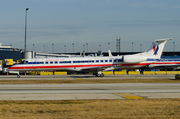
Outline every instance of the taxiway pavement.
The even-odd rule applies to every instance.
[[[155,79],[159,78],[164,79],[175,79],[175,75],[106,75],[103,77],[96,77],[92,75],[21,75],[18,79],[16,75],[0,75],[0,80],[38,80],[36,79],[41,80],[48,80],[53,79],[51,80],[59,79],[57,80],[66,79],[72,79],[70,80],[79,78],[88,79],[86,80],[91,79],[131,79],[133,78],[136,79],[134,78],[143,79],[141,78],[146,79]]]
[[[25,84],[7,85],[0,85],[0,99],[3,100],[65,100],[96,99],[143,99],[164,98],[180,98],[180,84],[178,83],[120,83],[116,84],[60,84],[56,85],[44,84],[33,84],[29,85]]]

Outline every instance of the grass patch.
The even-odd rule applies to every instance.
[[[52,118],[74,118],[72,119],[96,118],[105,119],[103,118],[109,119],[116,118],[114,119],[125,118],[176,118],[180,118],[180,99],[146,99],[142,100],[88,100],[66,101],[0,101],[0,118],[6,119],[9,118],[29,118],[37,119],[41,118],[45,119]]]
[[[89,79],[79,80],[71,79],[67,79],[61,80],[63,79],[57,80],[58,79],[52,80],[54,79],[47,80],[49,79],[45,80],[40,80],[36,79],[38,80],[0,80],[0,84],[92,84],[109,83],[136,83],[136,79]],[[180,80],[166,79],[137,79],[137,83],[180,83]]]

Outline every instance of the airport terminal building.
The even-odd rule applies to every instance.
[[[17,60],[22,59],[21,50],[17,48],[12,48],[11,45],[2,45],[2,43],[0,43],[0,60],[9,59]]]

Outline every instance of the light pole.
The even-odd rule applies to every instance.
[[[72,43],[73,47],[73,55],[74,53],[74,43]]]
[[[83,45],[83,52],[85,52],[85,48],[84,50],[85,45]]]
[[[132,43],[132,53],[133,51],[133,41]]]
[[[33,45],[33,52],[34,50],[34,43]]]
[[[52,51],[54,54],[54,43],[52,43]]]
[[[122,39],[118,38],[116,40],[116,44],[117,52],[121,53],[120,52],[120,40]]]
[[[110,50],[110,43],[108,43],[108,50]]]
[[[87,54],[88,52],[88,43],[86,43],[87,47]]]
[[[173,53],[175,56],[175,42],[173,42]]]
[[[26,35],[27,23],[27,12],[29,9],[30,8],[26,8],[25,15],[25,46],[24,50],[26,53]]]

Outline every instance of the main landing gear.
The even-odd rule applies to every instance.
[[[95,75],[97,77],[104,77],[104,74],[100,72],[96,73],[93,73],[93,75]]]
[[[17,78],[20,78],[20,75],[18,73]]]
[[[20,73],[18,71],[17,76],[17,78],[20,78]]]

